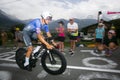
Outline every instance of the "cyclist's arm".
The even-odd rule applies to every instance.
[[[46,33],[47,37],[52,37],[51,33],[50,33],[48,25],[44,25],[44,29]]]
[[[45,40],[42,34],[38,33],[37,36],[40,41],[47,46],[49,45],[49,43],[45,41]]]
[[[51,33],[49,32],[45,33],[47,34],[47,37],[52,37]]]
[[[52,39],[52,36],[50,32],[46,32],[48,38],[51,38],[51,41],[54,46],[57,46],[56,42],[55,44],[53,37]]]
[[[47,32],[47,37],[52,39],[51,40],[51,41],[54,46],[58,46],[57,45],[52,37],[52,36],[50,32]]]
[[[53,38],[52,37],[51,33],[50,33],[48,25],[44,25],[44,29],[48,38],[49,38],[53,45],[56,46],[56,43],[55,43]]]
[[[45,41],[44,37],[41,33],[40,27],[40,23],[38,19],[36,22],[36,30],[37,36],[40,41],[47,46],[49,45],[49,43]]]

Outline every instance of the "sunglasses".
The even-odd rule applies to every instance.
[[[46,20],[52,21],[52,17],[48,16]]]

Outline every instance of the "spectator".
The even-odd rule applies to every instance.
[[[99,23],[103,23],[102,24],[105,29],[108,29],[106,25],[105,24],[103,19],[101,19]]]
[[[105,30],[103,26],[103,23],[99,23],[98,26],[95,31],[95,37],[96,45],[95,43],[96,46],[94,52],[96,53],[102,50],[100,49],[102,45],[104,36],[105,34]]]
[[[57,28],[56,29],[56,30],[58,34],[57,40],[59,41],[58,45],[59,43],[59,52],[60,50],[63,54],[64,50],[64,46],[65,34],[64,30],[65,30],[64,26],[64,22],[63,21],[59,21],[61,22],[57,22],[59,23],[59,27]]]
[[[15,40],[17,44],[17,48],[15,49],[19,49],[18,48],[23,46],[23,37],[22,33],[19,28],[16,28],[15,35]]]
[[[114,36],[114,33],[110,31],[108,32],[108,36],[104,38],[104,42],[102,43],[104,43],[104,47],[106,50],[106,55],[109,56],[111,55],[113,50],[115,50],[118,46],[118,44],[116,36]]]
[[[12,30],[11,30],[14,43],[13,47],[14,45],[13,49],[15,49],[17,46],[17,42],[16,44],[15,37],[16,27],[13,27]]]
[[[108,31],[110,32],[114,35],[112,36],[116,36],[116,34],[115,27],[113,26],[110,27],[112,28]]]
[[[3,30],[2,29],[1,36],[2,42],[2,46],[5,47],[6,46],[7,38],[8,37],[6,32]]]
[[[78,34],[78,25],[75,21],[74,23],[74,19],[72,17],[69,21],[69,23],[67,25],[67,30],[69,34],[70,42],[70,51],[69,51],[72,56],[74,53],[74,52],[76,45]]]

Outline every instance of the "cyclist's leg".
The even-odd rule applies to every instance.
[[[30,65],[29,64],[29,59],[33,49],[32,44],[30,37],[30,36],[27,31],[23,31],[23,37],[25,44],[28,48],[27,49],[25,60],[24,66]]]
[[[29,64],[29,59],[32,52],[33,48],[32,46],[29,46],[26,53],[25,61],[24,66],[30,65]]]

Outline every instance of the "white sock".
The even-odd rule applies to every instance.
[[[25,57],[25,61],[24,66],[25,66],[29,65],[29,58],[27,57]]]

